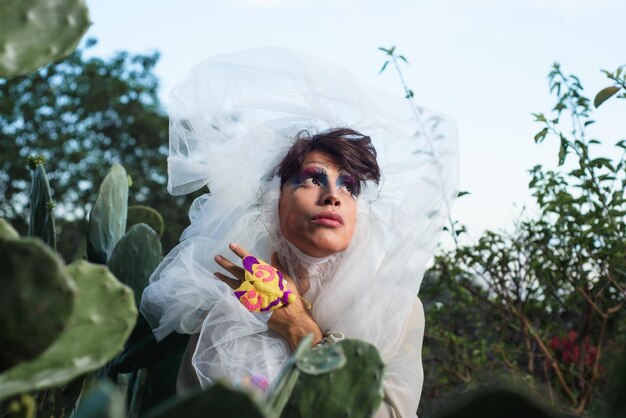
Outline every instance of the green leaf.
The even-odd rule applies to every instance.
[[[547,120],[544,114],[542,113],[532,113],[532,116],[535,118],[534,121],[543,122],[547,122]]]
[[[539,143],[544,140],[548,132],[548,127],[544,128],[535,135],[534,139],[535,143]]]
[[[457,196],[458,197],[460,197],[471,194],[470,192],[466,191],[460,191]]]
[[[559,160],[558,165],[560,166],[564,164],[566,158],[568,145],[569,145],[567,141],[564,137],[561,136],[561,142],[559,150],[559,154],[558,156]]]
[[[620,90],[620,87],[615,86],[611,86],[605,88],[599,92],[596,96],[594,100],[594,106],[597,108],[605,101],[607,100],[614,95]]]
[[[386,61],[383,65],[379,72],[380,75],[385,69],[389,63],[389,61]]]

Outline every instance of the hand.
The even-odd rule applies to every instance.
[[[313,345],[317,344],[324,336],[310,314],[305,308],[298,288],[294,280],[287,274],[278,259],[278,254],[273,252],[271,262],[272,266],[282,272],[287,284],[287,288],[297,297],[296,301],[273,311],[268,324],[269,328],[285,338],[293,350],[297,347],[300,342],[308,333],[314,333]],[[236,265],[221,255],[217,255],[215,258],[216,263],[233,275],[235,279],[221,273],[214,273],[216,277],[234,289],[239,287],[245,276],[245,270],[241,267]],[[228,246],[241,260],[251,254],[233,242]]]

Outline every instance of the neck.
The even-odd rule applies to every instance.
[[[292,243],[285,239],[286,244],[293,253],[298,259],[301,262],[310,265],[317,265],[325,263],[336,258],[339,254],[332,254],[328,256],[324,257],[315,257],[308,255],[302,251]]]

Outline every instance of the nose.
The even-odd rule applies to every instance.
[[[334,185],[330,185],[324,189],[324,193],[322,196],[322,201],[324,206],[332,206],[339,207],[341,204],[338,193],[338,191]]]

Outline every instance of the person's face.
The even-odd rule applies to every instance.
[[[339,167],[331,156],[323,152],[313,151],[306,155],[298,175],[286,181],[281,191],[279,210],[280,228],[284,237],[306,254],[315,257],[324,257],[345,250],[350,242],[355,229],[357,205],[356,197],[359,185],[358,180]]]

